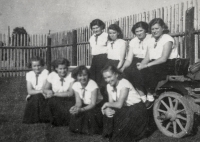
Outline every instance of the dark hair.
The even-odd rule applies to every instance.
[[[32,62],[35,61],[39,61],[41,66],[44,66],[45,64],[43,59],[38,56],[33,56],[35,57],[32,57],[27,65],[28,68],[32,68]]]
[[[70,65],[70,62],[65,58],[59,58],[57,59],[52,62],[52,66],[54,70],[60,65],[66,65],[67,69]]]
[[[98,19],[94,19],[90,24],[90,28],[92,29],[92,27],[96,25],[100,27],[101,27],[102,30],[105,29],[105,24],[102,20]]]
[[[167,26],[161,18],[154,18],[156,19],[152,19],[149,24],[149,30],[150,28],[149,32],[151,33],[151,27],[156,24],[158,24],[164,29],[163,32],[165,34],[169,33],[168,27]]]
[[[144,29],[146,33],[148,32],[148,28],[149,26],[146,22],[140,21],[141,22],[136,22],[138,23],[134,24],[131,30],[133,34],[135,34],[135,30],[140,27]]]
[[[110,29],[116,31],[117,31],[118,35],[117,38],[122,39],[123,38],[123,34],[119,26],[115,24],[111,24],[108,28],[109,31]],[[111,40],[110,36],[108,34],[108,39]]]
[[[101,71],[102,74],[107,71],[112,71],[110,72],[118,74],[118,79],[122,79],[123,75],[122,76],[122,72],[119,71],[115,66],[111,65],[106,65]]]
[[[90,72],[88,68],[84,65],[81,65],[77,67],[72,71],[72,77],[77,80],[77,77],[80,73],[81,75],[83,71],[87,71],[86,72],[88,76],[89,79],[90,77]]]

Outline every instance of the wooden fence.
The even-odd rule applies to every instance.
[[[16,35],[12,36],[4,34],[0,34],[0,47],[0,53],[1,57],[0,64],[0,76],[13,76],[24,75],[23,71],[27,70],[25,64],[28,63],[30,57],[34,55],[39,55],[44,58],[49,60],[49,62],[59,57],[65,57],[75,66],[83,64],[89,66],[91,63],[91,51],[88,40],[92,34],[91,30],[89,26],[84,26],[84,27],[62,32],[50,34],[49,42],[47,39],[47,35],[26,35],[28,36],[20,35]],[[179,53],[182,58],[190,58],[191,64],[198,61],[200,58],[200,4],[199,0],[190,0],[180,3],[165,7],[158,8],[153,10],[145,11],[140,13],[127,16],[126,17],[118,18],[105,22],[106,26],[106,31],[110,24],[118,23],[122,30],[124,35],[124,39],[128,42],[135,36],[131,32],[132,26],[137,22],[141,21],[145,21],[148,23],[154,18],[163,18],[170,31],[170,34],[174,37],[175,45],[178,49]],[[50,52],[47,52],[50,47]],[[23,38],[25,40],[18,40]]]

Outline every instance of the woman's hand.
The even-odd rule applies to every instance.
[[[104,104],[101,109],[102,113],[103,115],[104,113],[104,111],[107,107],[107,103],[104,103]]]
[[[74,106],[69,109],[71,110],[69,110],[72,115],[73,115],[77,114],[81,112],[81,108],[77,107],[78,106]]]
[[[47,90],[46,93],[46,98],[50,98],[54,96],[54,94],[52,90]]]
[[[114,110],[110,108],[106,108],[105,110],[104,108],[104,113],[106,116],[111,118],[111,116],[112,118],[115,113],[115,110]]]
[[[140,70],[141,70],[148,67],[147,64],[137,63],[136,66],[137,64],[137,69]]]
[[[28,101],[31,96],[29,93],[26,97],[26,101]]]

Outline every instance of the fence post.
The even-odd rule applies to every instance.
[[[190,59],[190,63],[191,65],[194,64],[195,52],[194,41],[195,43],[194,34],[194,7],[191,8],[186,11],[185,26],[185,37],[186,53],[186,58],[189,58]]]
[[[77,30],[73,30],[72,33],[72,64],[73,66],[77,66]]]
[[[51,71],[51,38],[49,34],[47,37],[47,53],[46,58],[47,68],[50,73]]]

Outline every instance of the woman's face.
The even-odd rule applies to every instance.
[[[164,30],[163,27],[156,23],[157,24],[154,24],[151,28],[151,32],[153,37],[157,39],[162,35]]]
[[[106,82],[112,86],[115,86],[117,84],[118,80],[118,74],[114,73],[110,71],[104,71],[103,74],[103,76]]]
[[[99,35],[104,31],[101,29],[102,28],[97,25],[93,25],[95,26],[92,26],[92,30],[93,34],[98,35]]]
[[[115,41],[118,37],[119,32],[118,34],[118,32],[112,29],[109,29],[108,32],[109,36],[112,41]]]
[[[135,35],[139,38],[137,39],[143,40],[146,36],[146,31],[141,27],[139,27],[135,29]]]
[[[83,85],[87,85],[88,81],[89,80],[88,75],[85,69],[84,71],[83,69],[82,73],[78,74],[77,76],[77,80]]]
[[[37,74],[41,73],[42,69],[42,67],[40,63],[40,61],[32,61],[32,70]]]
[[[58,65],[58,67],[56,69],[57,72],[60,77],[65,77],[67,75],[68,67],[67,69],[66,65]]]

